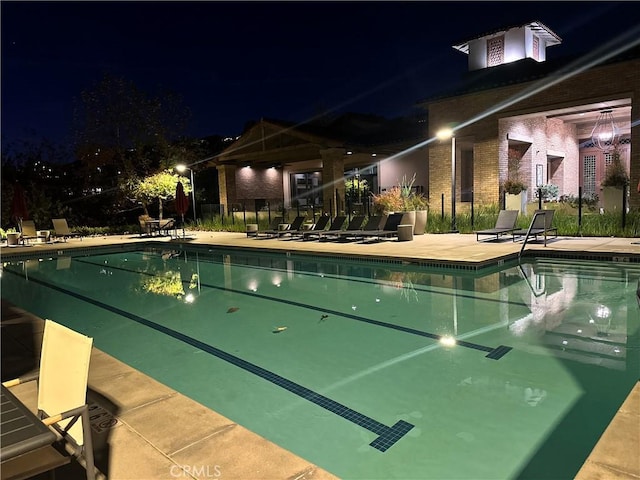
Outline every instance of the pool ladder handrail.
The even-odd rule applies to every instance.
[[[522,253],[525,247],[536,219],[540,215],[546,215],[546,211],[539,211],[535,212],[526,234],[521,248],[518,255],[518,259],[520,259]],[[545,218],[545,227],[543,232],[544,236],[544,245],[546,246],[547,242],[547,238],[546,231],[547,233],[546,222]]]
[[[536,298],[546,294],[546,286],[541,292],[537,292],[531,283],[529,279],[527,274],[523,268],[519,260],[518,263],[518,267],[520,271],[522,276],[527,284],[532,293]]]

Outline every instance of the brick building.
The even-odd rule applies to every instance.
[[[425,139],[427,125],[416,118],[402,118],[391,120],[371,115],[347,114],[336,118],[322,118],[300,125],[294,125],[283,121],[262,119],[249,128],[231,145],[212,160],[219,174],[220,202],[228,212],[234,209],[258,210],[268,206],[273,209],[313,206],[328,213],[344,212],[348,196],[345,190],[345,180],[368,185],[363,197],[396,185],[398,178],[416,176],[415,187],[423,191],[427,183],[426,146],[404,154],[399,159],[396,155]],[[366,198],[357,198],[353,201],[365,202]]]
[[[640,64],[638,47],[613,55],[605,50],[591,53],[581,58],[546,61],[546,47],[560,44],[560,39],[539,21],[487,33],[453,47],[469,56],[469,71],[461,87],[420,103],[428,112],[430,135],[433,139],[441,128],[453,128],[455,141],[435,141],[429,144],[429,171],[431,200],[441,192],[450,199],[452,185],[456,186],[456,200],[464,209],[473,195],[474,202],[482,204],[498,203],[501,198],[501,185],[515,173],[509,171],[509,158],[517,158],[520,167],[519,176],[527,187],[530,202],[537,186],[548,184],[558,185],[560,195],[577,195],[581,186],[583,195],[600,195],[606,164],[611,162],[612,150],[610,142],[602,149],[595,146],[591,137],[595,124],[603,111],[610,111],[617,130],[616,142],[621,159],[631,176],[630,206],[640,207],[640,197],[635,187],[640,179],[640,151],[630,148],[640,142],[640,129],[632,125],[632,112],[638,112],[640,107]],[[455,149],[455,167],[456,181],[452,182],[452,145]],[[452,201],[445,204],[445,209],[451,209]]]
[[[640,179],[640,151],[631,147],[640,144],[640,131],[631,113],[640,111],[640,61],[638,39],[619,49],[604,48],[578,58],[562,58],[547,62],[547,49],[561,43],[561,39],[542,23],[536,21],[486,33],[452,47],[469,56],[468,71],[455,89],[416,103],[426,111],[424,119],[410,118],[389,120],[374,116],[351,114],[332,119],[323,118],[299,126],[275,120],[260,120],[210,163],[217,168],[221,204],[229,211],[232,205],[253,210],[270,203],[289,207],[312,204],[334,214],[345,206],[345,179],[362,178],[367,180],[371,192],[377,193],[395,184],[404,176],[411,177],[415,172],[417,189],[428,196],[432,207],[451,212],[456,202],[463,211],[473,202],[477,204],[501,204],[504,181],[516,175],[527,187],[528,202],[534,201],[537,187],[550,184],[557,186],[559,195],[577,196],[580,190],[584,196],[602,195],[601,183],[612,154],[610,143],[601,148],[591,140],[594,127],[603,111],[609,112],[615,126],[617,151],[631,178],[629,203],[632,208],[640,207],[640,194],[636,188]],[[444,128],[452,129],[454,140],[437,140],[437,132]],[[513,159],[517,160],[518,172],[513,171]]]

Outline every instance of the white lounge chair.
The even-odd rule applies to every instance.
[[[67,452],[74,457],[86,470],[87,480],[94,480],[96,475],[93,453],[88,405],[86,401],[88,375],[93,339],[50,320],[46,320],[42,344],[39,372],[34,375],[23,377],[2,383],[7,388],[29,381],[37,380],[37,403],[38,415],[44,424],[52,428],[63,444]],[[2,478],[19,478],[20,468],[34,472],[39,462],[48,461],[37,473],[51,470],[70,461],[69,457],[60,454],[57,462],[52,461],[57,450],[46,456],[41,448],[29,454],[22,455],[2,464]]]

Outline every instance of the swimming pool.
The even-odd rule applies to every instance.
[[[425,268],[391,262],[342,260],[319,257],[217,250],[142,250],[4,263],[1,295],[15,304],[94,337],[95,346],[340,477],[357,479],[488,478],[573,478],[637,379],[640,368],[640,317],[635,292],[640,272],[640,264],[541,259],[475,271]]]

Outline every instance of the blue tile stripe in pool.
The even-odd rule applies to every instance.
[[[393,324],[348,313],[337,311],[322,307],[312,307],[303,303],[285,299],[279,299],[257,293],[217,286],[212,284],[202,283],[200,286],[224,291],[287,304],[293,306],[305,308],[309,308],[322,313],[334,315],[388,328],[411,334],[425,337],[440,341],[443,336],[408,327]],[[489,352],[485,357],[493,360],[497,360],[501,358],[513,348],[501,345],[495,348],[461,340],[457,340],[456,345],[481,351]]]
[[[350,319],[400,331],[410,334],[431,338],[440,342],[443,336],[399,325],[389,323],[356,315],[348,313],[337,311],[322,307],[314,306],[291,300],[275,298],[257,293],[217,286],[212,284],[202,283],[200,287],[204,287],[251,297],[285,304],[298,307],[312,309],[317,312],[339,316]],[[499,360],[513,348],[501,345],[496,348],[459,340],[455,343],[462,347],[488,352],[485,357],[494,360]],[[153,273],[141,272],[136,272],[122,267],[110,266],[110,268],[133,273],[153,276]],[[75,260],[88,264],[95,265],[100,265],[86,260]],[[189,284],[188,280],[182,283]]]
[[[38,279],[31,278],[30,281],[44,286],[117,314],[158,331],[217,357],[258,376],[339,416],[378,435],[369,445],[382,452],[386,451],[415,426],[402,420],[390,427],[382,423],[303,386],[256,365],[196,339],[131,313]],[[19,273],[11,270],[4,270],[19,276]]]
[[[497,360],[497,359],[501,358],[513,348],[511,347],[500,345],[500,346],[494,349],[487,355],[485,356],[488,358]]]

